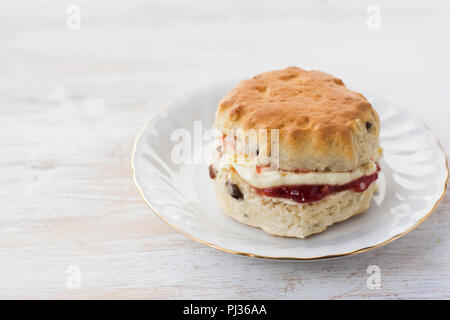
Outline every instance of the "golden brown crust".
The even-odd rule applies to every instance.
[[[362,94],[349,90],[340,79],[320,71],[306,71],[296,67],[289,67],[285,69],[263,73],[247,80],[242,81],[229,93],[220,102],[216,117],[215,127],[224,132],[228,129],[279,129],[280,146],[279,150],[280,168],[287,170],[321,170],[344,171],[352,170],[372,158],[378,159],[378,139],[380,127],[379,117],[368,101]]]

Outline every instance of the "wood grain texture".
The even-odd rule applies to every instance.
[[[124,3],[107,1],[72,1],[23,3],[16,1],[3,4],[0,17],[0,298],[138,298],[243,298],[291,299],[304,298],[352,299],[357,298],[450,298],[450,201],[448,195],[434,214],[414,231],[387,246],[362,254],[338,259],[309,262],[277,262],[230,255],[199,244],[178,233],[156,217],[140,198],[131,178],[130,156],[135,136],[147,119],[176,97],[198,87],[290,65],[326,70],[344,79],[350,87],[381,92],[415,111],[437,134],[446,150],[450,150],[448,103],[450,99],[448,87],[450,40],[447,36],[450,6],[444,1],[424,9],[424,2],[381,2],[381,30],[368,30],[365,23],[368,2],[356,1],[343,5],[330,1],[306,4],[278,1],[272,3],[229,1],[223,3],[203,1],[188,5],[182,1],[145,2],[135,0]],[[69,31],[66,26],[67,8],[71,3],[81,7],[81,29]],[[368,265],[378,265],[381,270],[381,289],[369,290],[366,285]],[[82,288],[71,290],[67,287],[68,266],[80,266]]]

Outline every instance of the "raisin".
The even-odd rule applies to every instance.
[[[244,198],[243,194],[242,193],[237,185],[228,181],[227,180],[226,185],[227,190],[231,197],[232,197],[238,200],[243,200]]]
[[[365,125],[367,130],[369,130],[372,126],[373,125],[369,122],[366,122]]]
[[[217,172],[213,166],[212,163],[209,167],[209,175],[211,179],[215,179],[216,177]]]

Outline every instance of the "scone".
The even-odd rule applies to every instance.
[[[223,98],[218,107],[214,127],[221,132],[222,142],[217,149],[215,158],[209,169],[218,201],[223,211],[229,216],[242,223],[260,228],[273,235],[303,238],[325,230],[330,225],[347,219],[366,210],[369,206],[374,192],[380,168],[378,164],[381,153],[379,142],[380,123],[378,115],[363,95],[348,89],[340,79],[319,71],[306,71],[296,67],[290,67],[282,70],[267,72],[241,82]]]

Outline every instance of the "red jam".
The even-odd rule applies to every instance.
[[[286,198],[301,203],[305,203],[319,201],[327,195],[331,193],[348,190],[352,190],[356,192],[364,192],[371,184],[371,183],[377,180],[380,167],[377,162],[377,171],[371,175],[361,177],[343,185],[287,185],[268,188],[260,189],[256,189],[258,194],[270,197]]]

